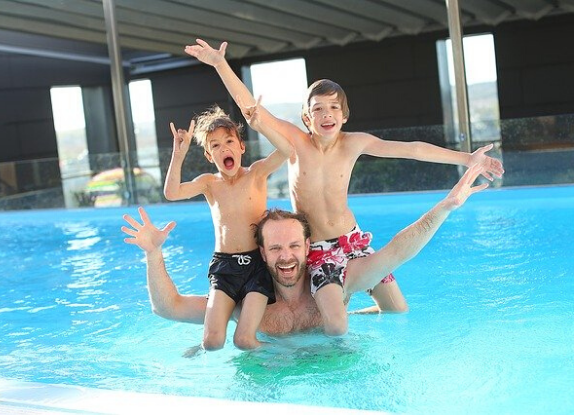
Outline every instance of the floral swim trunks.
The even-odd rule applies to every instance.
[[[375,252],[370,245],[372,238],[372,234],[368,232],[362,232],[357,224],[352,231],[342,236],[324,241],[315,242],[311,244],[307,261],[307,265],[311,278],[311,293],[314,297],[316,292],[321,288],[328,284],[335,283],[342,287],[346,276],[346,267],[349,260],[356,258],[365,257]],[[394,275],[390,274],[382,279],[381,283],[389,283],[395,280]]]

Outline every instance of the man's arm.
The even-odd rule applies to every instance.
[[[477,165],[470,167],[446,197],[415,222],[397,234],[387,245],[368,257],[353,259],[348,262],[347,273],[344,286],[344,290],[347,296],[355,292],[370,289],[380,282],[381,275],[387,275],[404,263],[418,254],[431,239],[450,214],[464,204],[470,195],[483,190],[488,187],[488,183],[473,187],[472,185],[476,179],[482,172],[482,166]]]
[[[121,230],[130,237],[123,239],[125,243],[136,245],[145,252],[147,265],[147,277],[148,289],[153,312],[158,315],[167,319],[198,324],[203,324],[208,299],[204,296],[183,296],[179,293],[166,269],[161,247],[177,223],[169,222],[161,231],[153,225],[144,209],[141,206],[138,210],[143,224],[126,214],[122,217],[131,227],[122,226]]]
[[[185,52],[204,63],[214,67],[225,85],[227,90],[238,106],[252,106],[256,105],[256,100],[248,89],[231,68],[225,58],[225,51],[227,46],[227,42],[223,42],[218,50],[214,49],[206,42],[200,39],[196,39],[196,45],[189,45],[185,47]],[[301,130],[293,124],[275,117],[265,107],[260,107],[261,122],[270,128],[280,132],[285,139],[292,140],[296,135],[301,133]]]
[[[404,142],[384,140],[369,135],[370,139],[364,149],[362,153],[378,157],[387,157],[411,159],[422,161],[465,166],[470,167],[474,165],[480,165],[483,170],[482,175],[489,180],[493,180],[493,176],[500,178],[504,172],[503,166],[500,160],[493,158],[485,154],[493,148],[493,144],[486,145],[478,149],[472,153],[468,153],[449,149],[437,146],[429,143],[417,141],[411,142]]]

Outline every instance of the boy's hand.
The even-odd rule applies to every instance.
[[[193,134],[195,123],[194,119],[189,124],[189,130],[181,129],[176,129],[173,123],[174,122],[170,122],[170,126],[173,136],[173,153],[180,153],[184,155],[188,152],[191,142]]]
[[[259,109],[262,97],[259,96],[255,104],[251,106],[247,106],[243,101],[240,96],[236,96],[236,101],[246,121],[253,130],[259,131],[258,127],[260,126]]]
[[[219,50],[214,49],[206,42],[201,39],[196,39],[197,44],[193,45],[187,45],[185,48],[185,53],[195,57],[202,62],[209,65],[215,67],[225,60],[225,53],[227,45],[227,42],[223,42],[220,46]]]
[[[490,184],[486,183],[473,187],[471,186],[480,174],[484,174],[483,167],[477,164],[476,164],[469,168],[449,193],[443,202],[443,206],[450,211],[458,209],[459,207],[463,205],[470,195],[483,190],[487,188]]]
[[[493,143],[478,149],[471,154],[469,162],[468,167],[478,164],[478,165],[482,166],[483,170],[482,175],[487,179],[491,181],[493,180],[492,174],[493,175],[500,178],[504,172],[502,164],[499,160],[486,155],[485,153],[493,148]]]
[[[138,209],[143,224],[141,224],[136,220],[127,214],[123,215],[123,219],[133,228],[130,228],[122,225],[121,230],[132,238],[125,238],[123,242],[136,245],[147,253],[153,252],[161,247],[167,238],[169,233],[173,230],[177,223],[170,221],[164,228],[160,230],[153,225],[144,209],[140,206]]]

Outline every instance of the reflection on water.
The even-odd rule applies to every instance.
[[[54,224],[54,213],[30,212],[0,216],[0,260],[4,261],[0,286],[0,376],[24,380],[159,393],[243,400],[294,403],[407,413],[566,413],[574,410],[567,400],[574,388],[571,366],[574,334],[574,264],[572,259],[574,190],[565,189],[482,192],[463,209],[454,212],[423,252],[395,273],[411,309],[406,315],[351,316],[349,334],[341,338],[328,338],[317,332],[281,337],[262,337],[270,346],[253,352],[241,352],[231,344],[235,324],[230,322],[225,349],[183,359],[182,353],[202,341],[203,327],[168,321],[152,314],[146,286],[146,269],[141,250],[123,243],[121,210],[69,211]],[[213,247],[212,226],[206,204],[177,204],[149,210],[154,222],[179,221],[166,244],[167,267],[181,293],[200,294],[208,292],[207,268]],[[438,195],[423,194],[353,198],[360,206],[358,219],[363,229],[374,232],[376,249],[436,202]],[[373,304],[365,293],[352,298],[350,308],[357,309]]]

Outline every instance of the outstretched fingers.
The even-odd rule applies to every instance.
[[[129,236],[129,238],[124,238],[124,242],[130,244],[136,244],[136,239],[138,233],[142,226],[134,219],[129,215],[125,214],[121,217],[133,228],[126,227],[125,225],[121,227],[121,231],[125,234]]]
[[[262,96],[260,95],[257,99],[254,105],[246,105],[242,98],[238,94],[236,97],[236,101],[245,119],[249,122],[258,114],[258,110],[261,102]]]
[[[172,221],[168,223],[161,231],[163,233],[169,234],[175,227],[176,226],[176,222]]]
[[[470,188],[470,194],[473,194],[481,191],[489,187],[489,183],[486,183],[476,186]]]
[[[134,228],[136,229],[140,229],[142,225],[129,215],[127,214],[125,214],[122,216],[125,221]],[[122,228],[123,230],[123,227]]]
[[[151,221],[147,213],[142,206],[138,207],[138,212],[143,222],[143,226],[147,225],[151,223]]]
[[[461,178],[459,182],[460,184],[470,186],[476,179],[483,169],[482,168],[479,164],[474,164],[468,168]]]
[[[489,183],[485,183],[477,186],[472,186],[475,181],[480,174],[484,175],[484,168],[478,164],[475,164],[468,169],[463,176],[465,185],[469,187],[469,194],[475,193],[485,189],[489,186]]]
[[[488,151],[492,149],[494,145],[495,144],[491,143],[489,144],[484,146],[478,149],[478,153],[479,152],[483,154]]]
[[[228,43],[226,42],[222,42],[221,46],[220,44],[219,52],[223,57],[225,54]]]
[[[195,39],[197,44],[205,48],[210,47],[208,43],[205,41],[199,38]]]
[[[489,170],[495,175],[500,178],[504,172],[504,169],[501,161],[497,159],[493,158],[492,157]]]
[[[176,138],[178,137],[178,133],[173,122],[170,122],[170,128],[172,133],[175,139]]]

